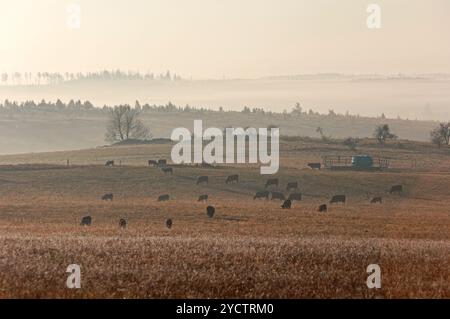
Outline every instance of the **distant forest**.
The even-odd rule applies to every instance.
[[[218,111],[201,107],[199,108],[188,105],[182,106],[178,106],[170,102],[164,105],[151,105],[147,103],[142,105],[136,100],[134,107],[138,111],[143,113],[156,112],[175,112],[198,113],[216,113],[220,112],[231,113],[240,113],[249,115],[253,114],[263,116],[272,117],[288,117],[291,119],[297,117],[307,118],[308,116],[312,117],[343,118],[351,119],[368,118],[371,117],[363,117],[359,115],[353,115],[348,112],[344,114],[340,114],[331,109],[327,114],[321,114],[310,109],[305,111],[298,102],[290,111],[276,112],[266,110],[263,108],[250,108],[245,105],[240,112],[228,110],[224,110],[221,106]],[[55,112],[77,114],[83,115],[90,114],[99,114],[106,113],[115,107],[105,105],[102,107],[96,107],[89,101],[71,100],[66,104],[59,99],[55,102],[42,100],[38,103],[31,101],[20,102],[5,100],[2,104],[0,101],[0,114],[4,114],[46,112]],[[386,120],[386,116],[382,113],[378,119]],[[398,116],[396,120],[402,120]],[[123,106],[130,106],[126,104]]]
[[[103,70],[96,72],[89,72],[85,73],[79,72],[9,72],[4,72],[0,74],[0,85],[36,86],[60,84],[66,82],[71,82],[87,80],[92,80],[109,81],[113,80],[152,81],[176,81],[187,80],[178,74],[173,73],[169,70],[163,73],[132,71],[124,71],[119,69],[117,70]],[[400,80],[415,80],[438,79],[450,79],[450,74],[417,74],[413,75],[397,74],[386,75],[374,74],[350,74],[328,73],[319,73],[317,74],[303,74],[284,76],[272,76],[266,77],[266,79],[291,80],[304,80],[313,79],[317,80],[330,79],[344,79],[358,81]]]
[[[22,73],[18,72],[7,73],[5,72],[1,74],[1,85],[48,85],[59,84],[65,82],[88,80],[151,80],[174,81],[182,80],[181,76],[176,74],[172,74],[169,70],[164,73],[156,74],[150,72],[144,73],[133,71],[127,71],[117,70],[113,71],[103,70],[105,71],[84,73],[79,72],[75,73],[67,72],[63,73],[55,72],[36,72],[38,73],[26,72]]]

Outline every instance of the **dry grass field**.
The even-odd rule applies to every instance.
[[[444,151],[432,150],[424,147],[406,148],[365,146],[355,152],[387,156],[405,164],[403,168],[380,172],[316,171],[305,168],[307,161],[320,161],[322,155],[355,153],[341,146],[303,141],[284,141],[281,147],[280,191],[286,192],[287,181],[298,181],[304,197],[303,202],[295,202],[291,210],[282,210],[279,201],[252,200],[254,193],[263,189],[267,177],[259,175],[259,168],[243,166],[208,168],[175,166],[173,176],[166,176],[159,169],[146,166],[147,159],[169,158],[170,145],[130,146],[66,152],[0,156],[0,298],[289,298],[450,298],[450,155]],[[66,288],[67,266],[74,263],[80,265],[82,273],[82,288],[74,291]],[[382,271],[382,289],[368,289],[366,285],[366,266],[379,263]],[[334,194],[347,194],[348,202],[344,205],[333,205],[327,213],[317,213],[317,205],[328,202]],[[209,194],[209,204],[216,208],[216,215],[209,219],[205,213],[207,204],[196,202],[200,194]],[[403,184],[406,191],[401,195],[390,195],[385,192],[394,184]],[[240,174],[240,184],[224,184],[229,174]],[[93,216],[93,224],[89,227],[80,227],[80,219],[87,215]],[[209,186],[196,185],[196,177],[209,175]],[[104,193],[114,193],[114,201],[106,202],[99,199]],[[372,196],[384,196],[383,204],[369,204]],[[170,193],[171,201],[158,203],[157,196]],[[122,166],[104,167],[106,159],[113,159]],[[127,229],[119,229],[118,222],[121,217],[128,221]],[[167,218],[173,218],[173,226],[170,230],[164,226]],[[65,166],[69,157],[71,165]]]

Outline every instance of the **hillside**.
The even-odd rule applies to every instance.
[[[447,208],[450,203],[450,153],[425,144],[402,141],[381,148],[367,140],[357,152],[390,157],[403,166],[382,172],[319,171],[306,168],[307,161],[318,161],[324,155],[346,155],[354,153],[341,145],[305,139],[292,138],[282,141],[279,177],[280,185],[269,188],[287,195],[286,186],[287,182],[298,181],[303,198],[289,210],[281,210],[281,202],[276,200],[253,200],[254,193],[263,189],[267,176],[261,176],[257,167],[244,165],[204,168],[189,166],[174,166],[173,175],[164,175],[160,169],[147,166],[147,159],[169,158],[170,145],[141,145],[108,147],[75,151],[0,156],[0,280],[1,284],[0,297],[139,298],[449,298],[449,264],[450,216]],[[83,274],[83,289],[75,291],[65,288],[65,268],[74,262],[82,266]],[[366,266],[375,263],[382,268],[383,289],[369,290],[366,286]],[[334,194],[346,194],[347,204],[330,205],[327,213],[317,213],[318,204],[328,203]],[[87,214],[93,217],[93,226],[80,227],[80,219]],[[386,193],[395,184],[403,184],[404,192],[398,195]],[[239,184],[225,184],[225,178],[231,174],[239,174]],[[213,205],[217,210],[213,218],[206,217],[206,205]],[[196,185],[197,177],[209,176],[209,185]],[[112,158],[122,165],[106,168],[103,162]],[[104,193],[114,193],[114,200],[108,203],[100,199]],[[382,196],[383,204],[370,204],[370,197]],[[128,224],[126,229],[118,229],[119,218],[125,218]],[[196,201],[201,194],[209,194],[208,204]],[[157,197],[169,193],[170,201],[158,202]],[[173,218],[172,229],[165,227],[166,218]],[[71,159],[71,166],[66,166],[66,158]]]
[[[378,158],[384,158],[389,159],[391,168],[398,171],[431,172],[450,172],[450,148],[444,147],[440,149],[429,143],[403,140],[392,141],[380,146],[374,139],[364,139],[360,141],[356,149],[352,150],[343,144],[342,140],[324,141],[318,138],[311,138],[282,136],[280,140],[280,165],[286,168],[305,169],[308,162],[322,162],[324,156],[350,156],[360,154],[366,154]],[[98,165],[103,166],[107,160],[115,160],[117,164],[129,167],[146,166],[149,159],[167,159],[170,163],[170,153],[174,143],[168,143],[164,139],[157,143],[108,146],[68,151],[27,153],[22,154],[0,155],[0,165],[59,165],[66,166],[68,159],[71,166],[90,165]],[[248,167],[248,165],[233,164],[234,167]],[[223,164],[216,167],[226,167],[230,164]]]
[[[172,130],[178,127],[185,127],[192,130],[194,120],[202,119],[204,127],[215,127],[222,128],[231,126],[236,127],[266,127],[273,125],[280,127],[280,135],[318,137],[317,127],[323,128],[325,135],[335,138],[358,137],[371,137],[376,125],[387,123],[401,139],[428,141],[430,131],[438,124],[435,122],[377,118],[337,115],[303,114],[297,117],[291,114],[267,113],[244,113],[240,112],[200,111],[192,110],[188,111],[151,111],[143,112],[142,119],[155,137],[170,137]],[[13,111],[5,109],[0,109],[0,154],[7,154],[37,152],[71,150],[97,147],[105,144],[104,138],[108,114],[100,109],[72,112],[67,111],[43,110],[38,108],[32,111]]]

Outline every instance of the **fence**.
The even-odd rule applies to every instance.
[[[386,169],[416,169],[416,161],[412,160],[401,160],[386,158],[376,157],[372,157],[373,163],[372,167],[366,169],[373,169],[377,170]],[[324,167],[328,169],[332,169],[336,170],[343,169],[364,169],[362,168],[358,168],[353,165],[353,156],[323,156],[322,158]]]

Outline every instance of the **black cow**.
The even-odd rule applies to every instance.
[[[208,200],[208,195],[201,195],[200,197],[199,195],[198,202],[204,201],[205,202],[209,201]]]
[[[281,209],[290,209],[292,204],[292,201],[288,199],[289,200],[285,200],[281,207],[283,208]]]
[[[114,160],[110,160],[106,162],[105,165],[106,166],[114,166],[115,165]]]
[[[306,165],[312,169],[316,169],[320,170],[321,168],[321,163],[309,163]]]
[[[173,224],[173,222],[171,218],[167,218],[165,223],[167,228],[170,229],[171,229],[171,228]]]
[[[265,185],[265,189],[266,188],[272,185],[277,186],[279,185],[279,180],[277,179],[268,179]]]
[[[300,193],[293,193],[289,195],[288,199],[292,201],[296,200],[297,201],[301,201],[302,199],[302,194]]]
[[[127,225],[127,221],[124,219],[120,219],[119,222],[119,227],[123,229],[125,229]]]
[[[157,167],[158,166],[158,162],[155,160],[149,160],[148,163],[149,166],[152,166]]]
[[[215,208],[212,206],[208,206],[207,209],[207,215],[210,219],[211,218],[214,216],[215,212]]]
[[[270,192],[266,191],[260,191],[262,192],[257,192],[254,197],[253,199],[255,200],[256,199],[262,198],[269,199]]]
[[[197,179],[197,183],[196,183],[197,185],[201,183],[203,183],[208,184],[209,180],[208,176],[201,176]]]
[[[285,197],[283,193],[279,192],[272,192],[272,198],[270,199],[275,200],[280,200],[284,201],[285,199]]]
[[[239,179],[239,175],[231,175],[229,176],[228,176],[226,180],[226,184],[228,184],[234,182],[238,183]]]
[[[105,201],[109,200],[112,201],[113,201],[113,199],[114,195],[111,193],[103,195],[101,199]]]
[[[158,202],[167,201],[170,199],[170,196],[167,194],[163,195],[162,195],[158,197]]]
[[[382,197],[375,197],[369,202],[373,204],[375,203],[379,203],[382,204]]]
[[[397,194],[401,194],[403,191],[403,186],[401,185],[394,185],[393,187],[392,185],[390,192],[388,193],[392,194],[397,193]]]
[[[92,220],[91,216],[86,216],[82,218],[81,223],[82,226],[90,226],[92,222]]]
[[[164,174],[168,175],[166,174],[172,175],[173,173],[173,169],[170,167],[165,167],[161,169],[164,173]]]
[[[326,204],[323,204],[319,206],[318,211],[319,212],[327,212],[328,207],[327,206]]]
[[[337,203],[344,203],[345,205],[346,200],[346,196],[344,195],[335,195],[335,197],[334,195],[330,201],[330,204]]]
[[[297,190],[298,188],[298,182],[289,182],[287,185],[287,191],[289,191],[293,189]]]

